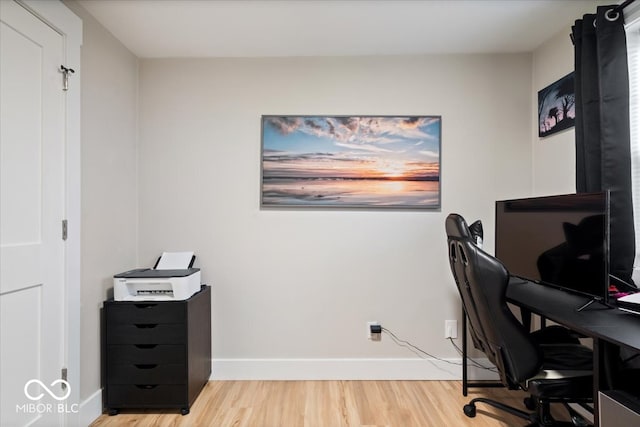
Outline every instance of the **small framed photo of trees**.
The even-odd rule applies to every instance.
[[[575,102],[574,73],[572,72],[538,92],[538,111],[539,137],[545,137],[570,128],[575,126]]]

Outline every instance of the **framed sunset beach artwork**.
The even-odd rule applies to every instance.
[[[440,170],[441,116],[288,116],[264,115],[262,119],[262,152],[261,207],[268,208],[288,207],[339,208],[440,209]]]

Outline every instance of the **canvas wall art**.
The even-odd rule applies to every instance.
[[[551,135],[560,131],[574,127],[575,123],[575,101],[574,74],[573,72],[557,81],[538,92],[538,111],[539,137],[543,137]]]
[[[268,208],[286,207],[291,208],[381,208],[438,209],[440,205],[440,172],[441,116],[302,116],[264,115],[262,119],[262,151],[261,206]]]

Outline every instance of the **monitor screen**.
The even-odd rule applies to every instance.
[[[511,275],[532,281],[584,294],[607,301],[608,293],[608,193],[569,194],[565,195],[496,201],[496,231],[495,250],[496,256],[505,266]]]

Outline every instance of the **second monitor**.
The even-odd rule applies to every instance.
[[[594,300],[608,302],[608,270],[609,244],[608,193],[602,192],[504,200],[496,202],[496,228],[495,251],[496,256],[506,267],[511,275],[535,282],[583,294]]]

